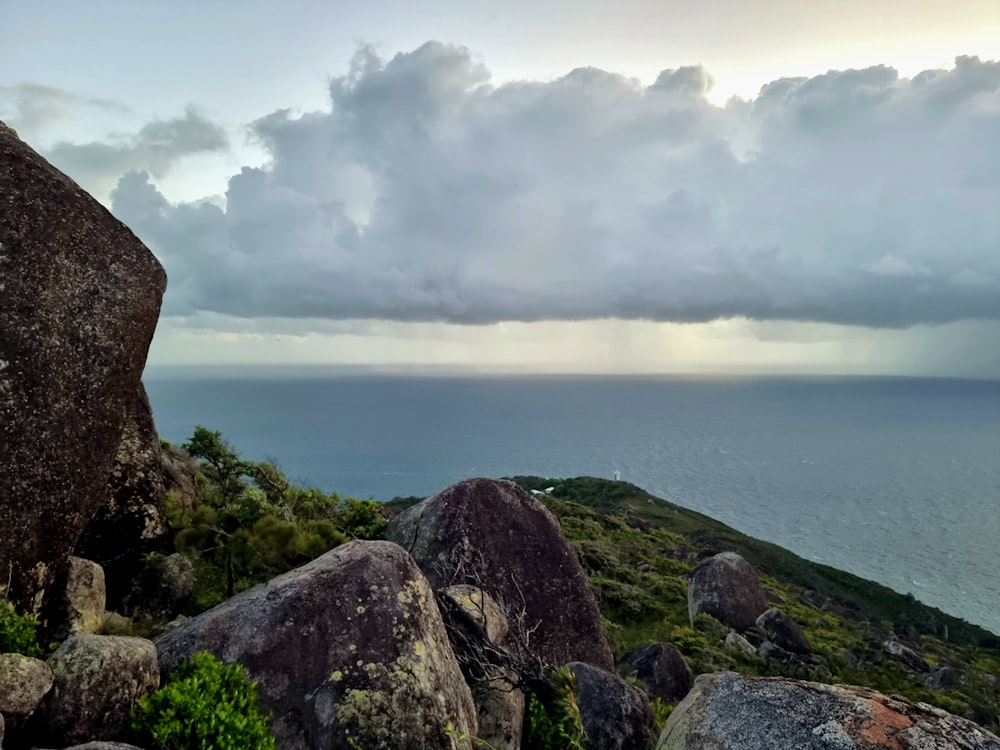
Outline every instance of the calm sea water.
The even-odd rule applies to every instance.
[[[427,495],[464,477],[527,474],[558,477],[588,475],[612,478],[613,472],[659,496],[708,514],[749,534],[782,545],[807,558],[858,573],[1000,634],[1000,382],[870,378],[647,379],[643,378],[336,376],[305,371],[278,376],[246,370],[239,378],[194,371],[149,370],[145,378],[161,436],[178,443],[190,436],[196,423],[221,431],[247,459],[275,458],[291,478],[332,492],[384,500],[401,495]]]

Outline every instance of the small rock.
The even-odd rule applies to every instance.
[[[132,710],[140,698],[155,691],[160,684],[156,650],[152,642],[141,638],[116,636],[78,635],[67,639],[49,658],[48,663],[54,676],[53,686],[43,702],[41,711],[44,741],[60,746],[95,740],[115,739],[127,727]]]
[[[49,635],[52,640],[60,641],[72,635],[97,633],[103,624],[106,607],[105,577],[103,569],[95,562],[70,555],[65,573],[59,577],[54,588],[53,597],[48,607]]]
[[[844,663],[844,664],[853,669],[860,669],[860,662],[857,656],[847,648],[842,647],[838,649],[838,654],[840,658]]]
[[[657,698],[669,703],[674,703],[683,698],[692,687],[694,678],[690,668],[678,650],[669,643],[658,643],[629,651],[621,660],[644,686],[648,697]]]
[[[947,690],[960,686],[962,679],[962,675],[959,670],[948,666],[944,666],[935,670],[925,678],[925,684],[930,688],[937,690]]]
[[[813,589],[804,589],[799,596],[799,600],[803,603],[818,610],[826,610],[826,598]]]
[[[689,617],[693,620],[697,614],[707,613],[725,625],[742,633],[753,627],[758,617],[768,609],[767,600],[757,573],[750,564],[735,552],[722,552],[704,561],[695,568],[688,584]]]
[[[776,608],[770,608],[756,619],[756,623],[776,645],[787,651],[799,654],[807,654],[811,652],[811,647],[800,625],[781,610]]]
[[[12,719],[25,719],[35,711],[53,684],[53,672],[44,661],[15,653],[0,654],[0,713]]]
[[[765,588],[764,590],[767,601],[772,604],[786,604],[786,599],[782,596],[773,590],[769,588]]]
[[[901,662],[911,670],[922,673],[926,673],[931,671],[929,664],[918,654],[912,649],[898,641],[889,639],[882,644],[884,650],[889,655]]]
[[[730,631],[725,638],[725,645],[731,648],[745,651],[750,654],[757,655],[757,649],[753,644],[740,634],[734,631]]]
[[[774,659],[785,662],[793,662],[797,661],[795,655],[791,652],[781,647],[769,640],[765,640],[760,646],[758,650],[759,655],[764,658]]]
[[[642,691],[626,682],[617,675],[580,662],[573,662],[568,665],[576,679],[578,704],[586,736],[583,746],[586,750],[637,750],[647,747],[649,740],[649,726],[653,718],[648,697]]]

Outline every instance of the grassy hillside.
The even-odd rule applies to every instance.
[[[587,478],[557,480],[535,477],[512,478],[527,490],[555,489],[543,498],[576,548],[597,594],[610,638],[619,657],[632,648],[656,641],[670,641],[683,652],[697,673],[729,669],[751,674],[784,675],[821,681],[858,684],[932,703],[997,730],[1000,702],[1000,640],[994,634],[871,581],[805,560],[775,545],[753,539],[713,519],[655,497],[629,483]],[[816,664],[791,664],[741,653],[723,646],[726,630],[705,615],[689,623],[685,579],[700,559],[725,549],[739,552],[760,572],[777,605],[801,624],[816,653],[823,659]],[[916,674],[883,652],[882,643],[893,636],[915,651],[931,666],[932,673]],[[760,642],[762,634],[749,633],[750,640]]]

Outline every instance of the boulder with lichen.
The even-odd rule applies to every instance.
[[[197,651],[208,651],[224,661],[241,663],[258,686],[261,706],[272,715],[271,728],[283,750],[329,747],[470,749],[477,730],[475,705],[450,646],[431,588],[410,556],[395,543],[356,541],[340,546],[303,566],[242,593],[208,611],[184,621],[156,641],[161,668],[166,675]]]
[[[167,277],[151,252],[98,202],[19,139],[14,131],[0,123],[0,467],[0,517],[0,568],[10,584],[8,595],[20,608],[38,612],[46,590],[65,565],[81,533],[107,498],[106,490],[121,437],[127,406],[138,386],[157,319]]]

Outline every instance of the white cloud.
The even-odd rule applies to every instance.
[[[169,273],[168,315],[207,311],[246,318],[331,319],[356,318],[469,323],[617,318],[688,322],[734,317],[896,327],[1000,316],[1000,84],[1000,63],[960,57],[953,70],[929,71],[907,80],[884,66],[772,82],[752,101],[732,100],[721,108],[705,99],[712,80],[700,67],[666,71],[649,87],[604,71],[582,68],[554,81],[490,84],[489,72],[464,49],[431,43],[386,61],[365,47],[355,56],[349,73],[330,82],[330,109],[295,117],[281,110],[258,120],[252,130],[271,156],[268,164],[232,176],[224,209],[209,203],[170,204],[145,173],[127,173],[114,191],[113,208],[160,256]],[[962,284],[972,273],[985,284]]]

